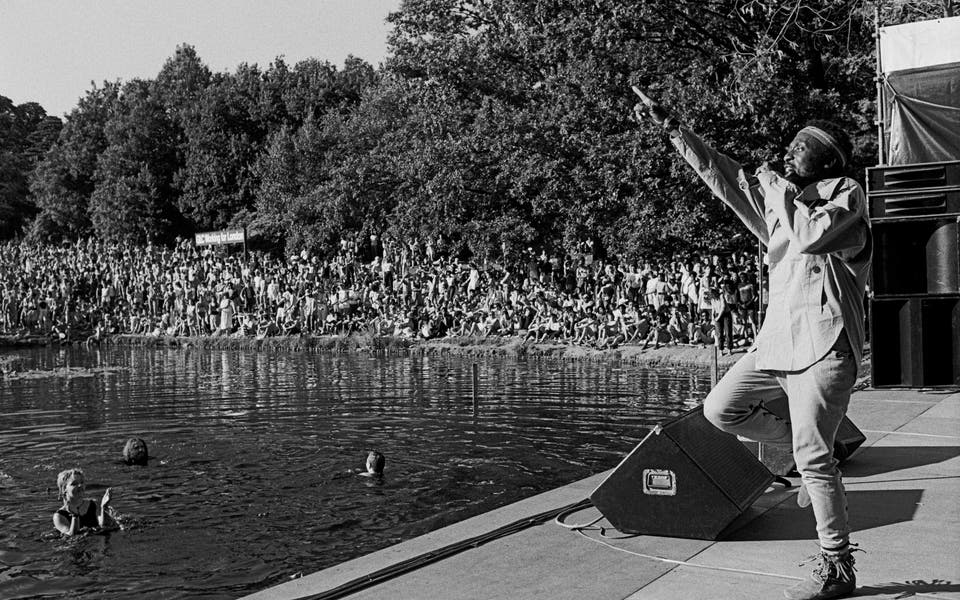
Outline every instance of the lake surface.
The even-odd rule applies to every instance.
[[[17,373],[0,380],[0,598],[73,597],[106,598],[234,598],[356,557],[615,466],[652,425],[698,404],[710,387],[707,373],[577,361],[447,358],[252,352],[167,348],[42,348],[15,351],[21,362]],[[85,469],[89,496],[98,498],[109,485],[124,529],[104,535],[63,538],[53,530],[51,515],[58,507],[56,473],[76,465]],[[152,459],[147,467],[126,466],[120,461],[122,446],[131,435],[146,439]],[[371,448],[386,454],[385,478],[378,481],[345,473],[362,466]],[[471,365],[478,361],[480,411],[473,415]]]

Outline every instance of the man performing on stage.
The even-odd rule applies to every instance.
[[[844,489],[833,451],[836,432],[846,412],[861,356],[864,337],[864,291],[872,254],[871,236],[862,187],[843,174],[850,161],[851,146],[848,136],[836,125],[827,121],[812,121],[798,132],[786,151],[782,176],[765,165],[755,173],[763,193],[753,194],[740,183],[748,180],[740,164],[715,150],[649,99],[634,108],[639,120],[646,113],[668,132],[675,147],[713,191],[768,248],[770,293],[768,312],[752,349],[729,370],[704,401],[704,415],[720,430],[769,443],[792,443],[794,458],[802,480],[798,503],[813,506],[820,546],[819,563],[811,578],[784,591],[790,600],[839,598],[851,594],[856,587]],[[789,423],[766,411],[762,403],[785,397],[789,400]]]

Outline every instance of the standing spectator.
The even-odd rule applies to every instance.
[[[714,288],[711,292],[711,317],[714,325],[715,333],[715,342],[722,355],[729,355],[732,350],[732,317],[730,313],[730,309],[724,297],[719,288]]]
[[[230,296],[225,292],[221,294],[219,305],[220,316],[218,330],[218,335],[228,335],[233,332],[234,324],[234,317],[236,313],[236,305]]]
[[[739,318],[743,325],[748,342],[751,343],[755,340],[756,334],[759,329],[757,311],[758,300],[755,286],[752,275],[742,272],[737,292],[738,300],[738,305],[740,313]]]
[[[687,308],[687,317],[690,322],[696,322],[698,319],[699,302],[700,300],[698,292],[698,280],[690,262],[683,264],[680,287],[680,292]]]
[[[723,298],[727,308],[731,323],[731,329],[738,332],[738,337],[742,336],[742,327],[739,318],[739,305],[737,291],[737,276],[735,271],[731,269],[726,277],[723,278],[720,285]],[[730,346],[732,348],[736,345],[735,340],[731,337]]]

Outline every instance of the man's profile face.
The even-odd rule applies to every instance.
[[[784,175],[787,180],[798,185],[805,185],[822,177],[825,170],[829,167],[831,162],[836,160],[829,149],[820,141],[806,133],[800,131],[786,149],[783,159],[784,163]]]

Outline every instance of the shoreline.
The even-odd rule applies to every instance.
[[[259,339],[252,337],[223,337],[205,336],[183,337],[118,334],[101,341],[101,346],[167,347],[243,350],[282,352],[318,352],[380,354],[408,354],[414,356],[515,357],[546,358],[564,360],[582,360],[595,362],[618,361],[636,365],[709,368],[713,365],[714,347],[664,346],[643,350],[640,345],[623,345],[616,348],[597,349],[589,347],[555,343],[528,343],[514,337],[456,337],[426,340],[419,340],[388,336],[353,335],[349,336],[276,336]],[[57,343],[42,336],[21,337],[5,335],[0,337],[0,348],[10,349],[51,345]],[[746,348],[738,348],[729,356],[717,354],[717,364],[722,368],[729,367],[746,352]],[[82,345],[81,341],[71,345]]]
[[[458,337],[422,340],[385,336],[354,335],[348,336],[277,336],[260,339],[252,337],[223,337],[205,336],[183,337],[118,334],[101,341],[102,346],[165,347],[264,351],[271,352],[317,352],[402,355],[425,357],[436,356],[451,356],[484,358],[499,357],[568,360],[599,362],[617,362],[644,367],[713,369],[715,354],[718,378],[747,352],[747,348],[738,348],[726,356],[715,352],[713,346],[663,346],[644,350],[638,345],[623,345],[616,348],[601,349],[565,344],[526,343],[516,337]],[[0,349],[35,347],[55,344],[51,339],[40,336],[20,337],[0,335]],[[870,347],[866,344],[854,390],[864,389],[870,385]]]

